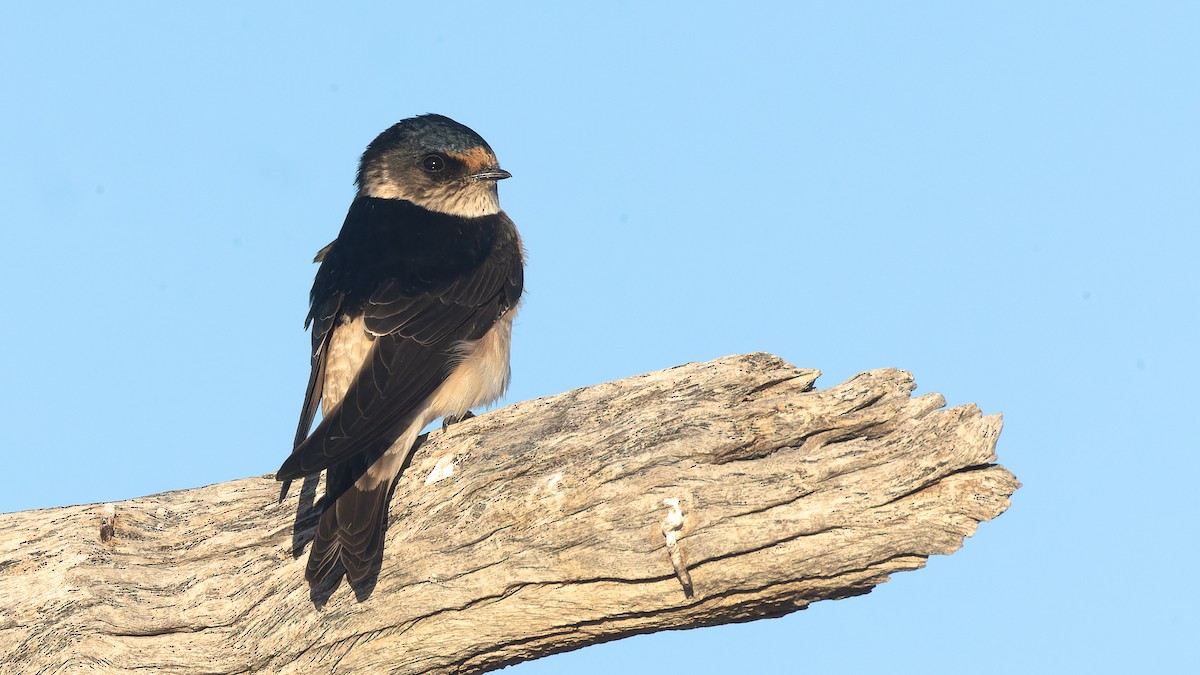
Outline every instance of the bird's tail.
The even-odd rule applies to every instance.
[[[315,588],[336,571],[339,561],[351,586],[356,585],[368,578],[381,562],[389,500],[392,488],[409,460],[421,429],[430,420],[422,418],[409,418],[406,431],[389,448],[380,453],[363,453],[326,469],[326,495],[323,499],[324,508],[316,529],[306,569],[306,578]]]
[[[357,483],[351,484],[325,508],[316,529],[306,568],[306,578],[312,585],[318,585],[333,572],[340,560],[348,581],[353,585],[366,579],[381,558],[388,500],[392,481],[384,480],[371,489],[362,489]],[[329,474],[327,484],[337,483],[337,478]]]

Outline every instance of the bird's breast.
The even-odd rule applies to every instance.
[[[504,313],[498,321],[478,340],[458,342],[454,347],[453,370],[431,397],[430,408],[436,417],[451,415],[462,416],[470,409],[488,405],[504,395],[510,380],[510,350],[512,323],[517,311],[516,305]]]

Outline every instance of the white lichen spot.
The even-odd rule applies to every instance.
[[[110,503],[103,505],[101,509],[101,517],[100,538],[101,542],[106,543],[110,542],[115,534],[116,517],[115,516],[115,506]]]
[[[448,478],[453,475],[455,464],[453,454],[447,454],[438,459],[434,467],[430,472],[424,482],[426,486]]]
[[[679,532],[683,529],[684,519],[679,499],[675,498],[668,498],[663,500],[663,504],[670,509],[663,521],[662,526],[662,531],[666,539],[667,547],[673,547],[676,545]]]
[[[694,594],[693,585],[686,563],[678,542],[684,526],[684,515],[678,498],[665,498],[662,504],[670,509],[661,524],[661,531],[664,536],[666,549],[673,568],[682,587],[686,598],[692,598]]]

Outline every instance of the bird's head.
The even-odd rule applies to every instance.
[[[407,200],[428,210],[463,217],[479,217],[500,212],[496,182],[511,175],[499,167],[495,154],[483,138],[469,128],[445,116],[428,114],[403,120],[383,132],[368,146],[361,159],[357,179],[359,195],[378,198]]]

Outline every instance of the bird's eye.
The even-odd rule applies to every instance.
[[[426,155],[422,160],[422,167],[426,172],[435,173],[442,171],[446,165],[446,161],[442,156],[435,154]]]

